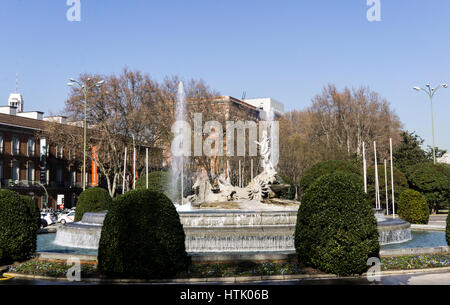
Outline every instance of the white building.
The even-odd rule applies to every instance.
[[[281,117],[284,113],[284,104],[272,98],[257,98],[255,99],[244,99],[244,103],[245,102],[260,109],[261,113],[261,119],[266,120],[270,120],[271,115],[271,111],[273,114],[273,118]]]
[[[19,93],[11,93],[8,100],[8,106],[11,107],[16,108],[17,110],[17,112],[23,112],[23,105],[24,103],[22,95]]]
[[[437,158],[437,162],[440,163],[450,164],[450,153],[447,153],[442,156],[443,157]]]
[[[24,109],[24,101],[22,95],[19,93],[11,93],[8,100],[8,105],[6,106],[0,106],[0,113],[5,114],[34,119],[39,120],[43,120],[43,112],[39,111],[31,111],[25,112]]]

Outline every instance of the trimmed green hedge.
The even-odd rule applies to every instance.
[[[112,200],[110,196],[108,191],[102,188],[96,187],[92,187],[94,188],[89,188],[82,192],[78,198],[76,208],[75,221],[81,221],[84,213],[89,212],[100,212],[109,209],[112,203]]]
[[[156,278],[168,278],[176,276],[180,272],[187,271],[191,261],[185,250],[185,234],[178,213],[169,198],[160,192],[144,189],[137,189],[128,192],[117,198],[105,218],[101,235],[98,252],[98,270],[106,275],[149,279]]]
[[[27,260],[32,257],[36,249],[36,243],[37,233],[40,223],[40,214],[33,200],[20,195],[10,190],[0,188],[0,265],[8,264],[17,261]]]
[[[401,193],[397,208],[398,206],[397,212],[401,219],[405,220],[413,224],[427,224],[429,219],[429,208],[425,196],[414,190],[408,189]]]
[[[428,203],[430,210],[437,211],[439,208],[448,207],[450,196],[450,166],[443,164],[434,164],[430,162],[428,163],[420,164],[412,167],[408,170],[407,177],[410,188],[415,190],[424,195]]]
[[[279,174],[280,182],[283,184],[288,184],[290,187],[287,189],[282,191],[280,195],[280,198],[284,199],[293,200],[295,199],[296,192],[295,188],[295,184],[293,182],[288,176],[281,174]]]
[[[149,173],[149,189],[155,190],[158,191],[165,193],[169,191],[170,189],[171,180],[170,173],[166,172],[158,171],[157,172],[153,172]],[[146,175],[142,175],[144,176],[139,177],[137,181],[136,182],[136,188],[146,188]]]
[[[359,176],[340,172],[323,176],[314,182],[308,189],[304,196],[298,212],[295,234],[295,246],[299,262],[312,266],[325,272],[344,276],[354,274],[362,274],[368,270],[367,262],[370,257],[379,257],[380,246],[376,220],[367,196],[364,192],[362,180]]]
[[[309,187],[319,178],[324,175],[333,173],[338,171],[351,174],[361,175],[361,170],[353,163],[348,161],[336,160],[330,160],[317,163],[305,172],[299,184],[302,195],[306,192]]]

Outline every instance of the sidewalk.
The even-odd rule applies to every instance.
[[[411,224],[411,228],[413,229],[420,230],[430,230],[434,231],[436,230],[441,231],[445,231],[446,229],[446,223],[447,215],[445,214],[432,214],[434,215],[430,215],[429,219],[428,224]],[[385,217],[388,218],[392,218],[392,214]],[[396,213],[396,218],[400,217]]]
[[[440,214],[436,215],[430,215],[428,224],[425,225],[413,224],[411,226],[412,229],[427,230],[434,230],[445,231],[446,229],[446,223],[447,215],[443,214]]]

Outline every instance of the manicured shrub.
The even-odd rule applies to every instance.
[[[448,206],[450,195],[450,166],[443,164],[435,164],[428,162],[429,163],[419,164],[413,167],[408,170],[407,177],[410,188],[415,190],[424,195],[428,203],[430,210],[436,211],[440,208]]]
[[[185,234],[178,214],[170,199],[162,193],[153,190],[137,189],[128,192],[117,198],[105,218],[98,250],[98,269],[104,274],[111,276],[142,278],[167,278],[174,277],[178,272],[186,271],[190,264],[190,260],[185,250]]]
[[[408,189],[402,192],[397,206],[397,212],[401,219],[405,220],[413,224],[427,224],[429,219],[429,208],[425,196],[416,191]]]
[[[0,265],[8,264],[16,261],[20,261],[28,259],[32,257],[36,249],[36,243],[37,233],[40,216],[31,198],[26,198],[12,191],[0,188]]]
[[[401,193],[408,188],[408,182],[404,173],[394,167],[393,175],[394,173],[394,194],[395,202],[398,202]],[[369,197],[372,206],[375,206],[375,168],[376,167],[372,166],[367,169],[367,185]],[[386,201],[385,180],[385,175],[384,164],[382,165],[378,165],[378,174],[380,193],[380,199],[382,206],[385,206]],[[392,192],[391,173],[389,165],[387,169],[388,183],[388,190],[389,210],[392,211]]]
[[[295,185],[291,179],[285,175],[279,174],[280,182],[280,183],[289,185],[289,188],[280,192],[280,198],[284,199],[293,200],[295,199],[296,192],[296,188]]]
[[[303,195],[312,184],[319,178],[324,175],[333,173],[338,171],[347,173],[352,174],[361,175],[361,170],[353,163],[348,161],[336,160],[329,160],[327,161],[319,162],[306,171],[299,183],[300,189]]]
[[[149,176],[148,180],[149,188],[150,189],[158,191],[165,193],[170,189],[171,178],[169,173],[168,172],[156,171],[157,172],[152,172],[147,176]],[[139,178],[138,179],[136,183],[136,188],[146,188],[146,175],[144,175]]]
[[[36,219],[36,225],[38,229],[41,227],[41,222],[40,211],[34,199],[29,196],[21,196],[22,198],[25,202],[28,207],[32,218],[35,219]]]
[[[75,221],[81,221],[82,218],[85,212],[100,212],[109,209],[112,203],[112,200],[110,196],[108,191],[102,188],[96,187],[92,187],[94,188],[89,188],[82,192],[78,198],[76,208]]]
[[[317,180],[309,187],[304,196],[298,212],[295,234],[295,247],[299,262],[319,269],[325,272],[343,276],[354,274],[361,274],[368,270],[367,260],[372,257],[379,257],[379,238],[375,216],[366,194],[364,193],[362,180],[359,176],[340,172],[323,176]]]

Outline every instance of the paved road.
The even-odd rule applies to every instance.
[[[278,281],[266,281],[247,283],[243,283],[241,284],[262,285],[450,285],[450,272],[444,273],[431,273],[402,275],[395,275],[381,276],[380,281],[378,282],[371,282],[364,278],[347,278],[339,279],[317,280],[300,280]],[[96,285],[100,283],[67,282],[60,282],[10,279],[12,280],[0,281],[0,286],[5,285]],[[222,285],[228,283],[196,283],[191,285]],[[142,286],[147,284],[138,284]]]
[[[333,279],[329,280],[312,280],[290,281],[279,282],[278,284],[285,285],[450,285],[450,272],[446,273],[421,274],[401,275],[396,275],[382,276],[379,282],[371,282],[364,278]],[[261,282],[261,284],[272,284],[275,282]]]

